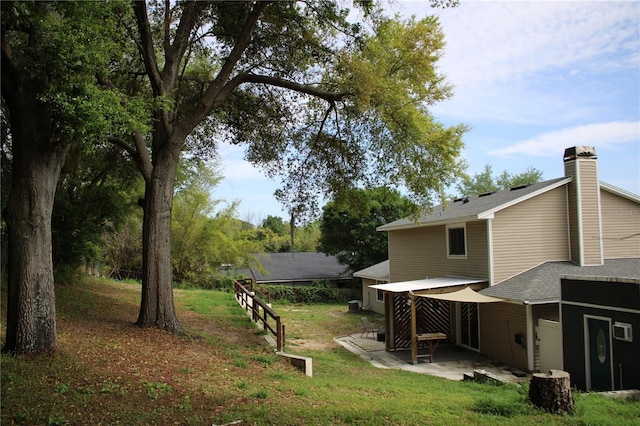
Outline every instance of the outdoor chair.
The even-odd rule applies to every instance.
[[[361,335],[361,338],[370,333],[374,333],[373,339],[377,338],[376,337],[375,333],[379,332],[379,328],[374,327],[368,320],[366,317],[361,317],[362,322],[364,330],[363,331]]]

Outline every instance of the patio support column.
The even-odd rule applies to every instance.
[[[534,370],[534,328],[532,310],[532,305],[528,303],[525,304],[526,319],[527,341],[527,367],[530,372]]]
[[[409,292],[410,297],[411,309],[411,338],[412,358],[413,364],[417,364],[417,329],[416,308],[415,297],[413,292]]]
[[[394,331],[392,325],[393,321],[393,317],[395,314],[393,308],[393,302],[394,294],[389,292],[384,291],[384,299],[385,321],[385,350],[388,351],[391,349],[391,342],[395,340]]]

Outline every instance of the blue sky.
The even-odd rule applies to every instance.
[[[419,18],[431,13],[439,16],[447,45],[439,68],[454,88],[454,98],[437,105],[430,111],[443,124],[466,123],[471,129],[464,137],[465,147],[463,154],[470,174],[480,172],[486,164],[492,165],[495,175],[502,172],[519,173],[531,166],[541,170],[545,180],[563,176],[562,155],[566,147],[584,145],[597,147],[600,180],[636,194],[640,194],[640,1],[565,2],[477,1],[462,0],[455,9],[430,9],[428,1],[392,1],[386,6],[389,12]],[[272,196],[279,183],[269,180],[242,159],[242,150],[222,145],[220,153],[226,179],[214,190],[213,198],[239,202],[238,217],[257,224],[269,215],[289,218]]]

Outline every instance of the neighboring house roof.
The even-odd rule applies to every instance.
[[[436,206],[416,221],[409,218],[399,220],[377,227],[378,232],[398,229],[405,229],[461,221],[483,219],[490,218],[495,212],[571,182],[572,177],[564,177],[537,183],[516,187],[506,190],[472,196],[462,197]]]
[[[304,281],[327,280],[341,280],[350,279],[350,275],[346,271],[346,266],[340,264],[335,257],[318,252],[299,252],[297,253],[274,253],[259,256],[260,261],[266,272],[262,273],[258,271],[254,271],[255,278],[257,282],[283,282]]]
[[[389,259],[364,269],[354,272],[353,276],[363,278],[379,281],[389,281],[390,277],[389,266]]]
[[[522,302],[526,304],[551,303],[556,303],[560,301],[560,277],[565,275],[574,276],[586,276],[609,277],[636,279],[640,277],[640,258],[631,258],[627,259],[611,259],[605,260],[603,265],[597,266],[585,266],[581,267],[569,261],[547,262],[493,286],[487,288],[480,291],[481,294]]]

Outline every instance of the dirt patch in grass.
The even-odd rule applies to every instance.
[[[281,371],[296,374],[291,366],[273,354],[273,350],[253,327],[239,328],[185,309],[181,294],[175,292],[180,321],[186,331],[186,336],[178,336],[155,328],[141,328],[134,325],[139,309],[140,286],[102,281],[93,281],[84,285],[62,286],[57,289],[57,309],[58,349],[54,354],[34,360],[2,355],[2,424],[209,424],[234,420],[232,413],[248,403],[263,404],[268,402],[256,397],[262,389],[253,389],[253,383],[269,383],[268,371]]]
[[[336,343],[327,342],[315,340],[305,339],[291,339],[287,341],[287,348],[291,350],[301,351],[314,350],[325,350],[336,347]]]

